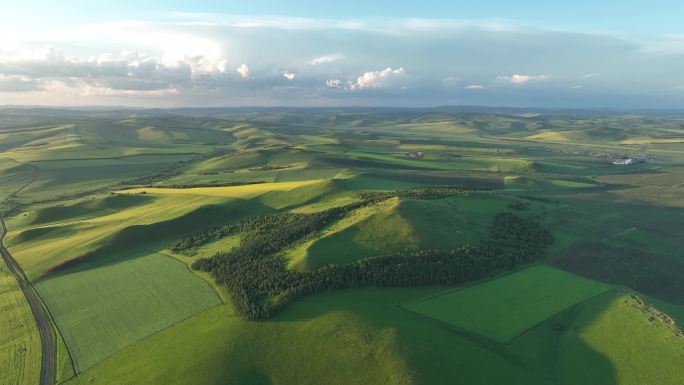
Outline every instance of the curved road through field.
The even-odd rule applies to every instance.
[[[49,316],[43,307],[41,301],[29,282],[23,271],[5,247],[3,241],[7,231],[5,224],[4,218],[0,218],[2,226],[0,234],[0,253],[9,270],[15,277],[30,307],[34,317],[37,323],[41,338],[42,348],[42,356],[40,380],[40,385],[53,385],[55,376],[55,355],[56,349],[54,336],[52,332]]]
[[[5,220],[0,211],[0,223],[2,228],[0,230],[0,253],[11,274],[15,277],[28,303],[38,327],[41,339],[42,354],[41,362],[40,385],[54,385],[55,378],[56,346],[49,316],[40,299],[30,283],[28,279],[19,265],[6,248],[3,242],[7,232]],[[5,201],[8,201],[26,188],[36,180],[39,172],[38,168],[33,165],[21,162],[8,158],[16,163],[28,165],[31,169],[31,179],[25,184],[8,196]]]

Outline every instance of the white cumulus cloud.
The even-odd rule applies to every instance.
[[[251,73],[250,68],[244,63],[239,66],[238,66],[236,70],[240,75],[243,79],[248,79],[251,77]]]
[[[296,77],[296,74],[287,70],[286,69],[283,73],[283,77],[291,81],[292,80]]]
[[[393,69],[388,66],[385,70],[367,72],[360,76],[353,82],[349,85],[351,90],[358,90],[379,88],[387,86],[395,79],[403,77],[405,74],[403,67]]]
[[[328,79],[330,80],[326,80],[326,86],[330,88],[340,88],[342,87],[342,83],[341,80],[337,79]]]
[[[343,55],[339,53],[335,53],[335,54],[324,55],[313,59],[310,62],[311,65],[317,65],[335,62],[343,58]]]
[[[476,84],[472,84],[464,87],[465,89],[474,90],[484,89],[485,87],[482,85]]]
[[[524,84],[531,82],[536,82],[543,81],[551,79],[551,75],[527,75],[516,74],[509,76],[498,76],[496,80],[504,81],[519,85]]]

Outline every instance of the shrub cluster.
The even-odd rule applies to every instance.
[[[433,199],[446,197],[456,195],[460,195],[469,193],[475,190],[457,186],[446,185],[442,186],[433,186],[416,188],[412,188],[392,191],[360,191],[355,194],[362,199],[372,201],[377,201],[387,199],[393,197],[424,199]]]

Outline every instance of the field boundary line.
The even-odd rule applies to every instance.
[[[593,296],[576,303],[562,310],[551,315],[543,320],[532,326],[526,329],[508,341],[504,343],[505,346],[509,345],[519,338],[527,334],[537,327],[545,323],[551,319],[559,315],[576,308],[589,302],[599,297],[618,290],[621,287],[617,286],[614,286],[606,290]],[[597,282],[602,282],[598,281],[594,280]]]
[[[161,333],[195,317],[201,314],[203,314],[209,311],[222,306],[227,306],[227,304],[220,303],[199,312],[191,315],[182,319],[152,333],[130,343],[122,347],[118,350],[96,362],[89,367],[84,369],[79,373],[77,373],[75,377],[78,377],[78,374],[87,372],[111,358],[124,351],[130,348],[144,340]],[[236,318],[236,316],[231,314],[228,318]]]
[[[404,310],[430,320],[466,335],[473,336],[493,342],[502,346],[508,346],[516,340],[551,319],[567,311],[575,308],[608,293],[617,290],[619,286],[614,285],[601,292],[554,313],[517,334],[504,342],[450,323],[410,309],[404,306],[410,304],[444,296],[461,290],[501,278],[535,266],[549,266],[541,263],[519,269],[514,270],[505,274],[478,281],[471,284],[444,291],[397,305],[400,308]],[[594,279],[590,279],[597,283],[606,283]]]
[[[0,235],[0,253],[10,272],[14,277],[23,293],[37,326],[41,341],[41,358],[40,385],[53,385],[55,381],[55,364],[56,346],[53,331],[40,298],[21,268],[5,247],[3,243],[7,230],[4,218],[0,217],[0,221],[2,228]]]
[[[69,357],[70,362],[74,375],[71,377],[60,382],[60,384],[65,382],[73,378],[77,377],[77,370],[73,356],[71,350],[68,345],[61,329],[58,325],[50,309],[45,301],[37,289],[34,289],[46,312],[48,315],[53,326],[54,326],[55,334],[59,336],[64,344],[66,350]],[[56,378],[55,379],[55,383],[57,383]]]
[[[161,251],[146,250],[151,253],[157,254],[164,257],[169,258],[176,262],[183,264],[192,275],[198,277],[203,281],[210,287],[212,291],[218,298],[221,304],[228,304],[217,291],[212,284],[203,277],[195,273],[188,264],[176,258],[171,255],[164,253]]]
[[[144,340],[167,330],[194,317],[221,306],[229,306],[230,304],[224,301],[211,284],[201,277],[191,271],[190,272],[192,275],[200,279],[208,285],[214,295],[218,298],[219,302],[218,303],[203,310],[176,321],[164,327],[127,344],[121,347],[121,348],[89,366],[78,371],[74,368],[74,378],[87,371],[92,369],[125,350],[139,343]],[[183,262],[171,256],[158,252],[145,249],[145,251],[162,256],[184,265],[189,270],[189,266]],[[72,358],[72,367],[75,367],[75,362]],[[236,317],[233,313],[229,316],[232,318]],[[68,351],[68,346],[65,340],[65,344]],[[66,380],[61,383],[64,383]]]
[[[55,334],[49,321],[49,317],[47,309],[37,291],[29,280],[19,264],[12,256],[9,251],[4,245],[4,241],[8,231],[5,221],[4,214],[0,211],[0,224],[2,228],[0,231],[0,253],[9,271],[15,279],[23,294],[32,314],[41,339],[41,358],[40,381],[40,385],[53,385],[56,379],[55,360],[56,353]],[[37,179],[40,169],[35,165],[18,161],[12,158],[7,158],[15,163],[29,166],[31,170],[31,179],[25,184],[10,194],[3,202],[7,202],[29,186]]]
[[[456,333],[462,337],[485,349],[494,352],[499,355],[508,362],[514,365],[518,365],[523,367],[527,367],[524,361],[518,358],[512,353],[505,349],[506,344],[481,334],[477,333],[435,318],[425,315],[404,307],[400,304],[395,304],[393,306],[410,314],[417,318],[428,322]]]
[[[446,290],[423,297],[411,300],[412,301],[405,302],[399,305],[400,307],[404,308],[404,305],[440,297],[446,295],[491,281],[508,276],[509,275],[537,266],[549,266],[542,263],[535,263],[528,265],[524,265],[507,272],[483,278],[479,280],[464,283],[453,288],[447,288],[448,285],[444,285]],[[406,310],[413,312],[413,310],[407,309]],[[439,284],[434,286],[440,286]]]

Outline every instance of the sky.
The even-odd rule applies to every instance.
[[[535,0],[423,1],[277,1],[273,0],[231,1],[71,1],[23,0],[0,5],[0,105],[178,107],[251,106],[383,106],[420,107],[450,105],[607,108],[680,108],[684,106],[684,2],[665,0],[641,1],[539,1]]]

